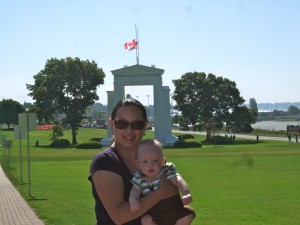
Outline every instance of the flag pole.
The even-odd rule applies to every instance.
[[[140,45],[139,47],[140,43],[139,42],[138,29],[135,23],[135,27],[136,39],[137,44],[136,51],[136,62],[138,66],[139,64],[139,49]]]

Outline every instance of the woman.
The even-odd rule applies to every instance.
[[[162,199],[166,198],[173,195],[178,191],[172,183],[166,180],[165,173],[158,185],[158,189],[150,194],[141,199],[141,209],[136,212],[131,212],[129,204],[129,196],[132,185],[130,181],[133,175],[138,169],[135,163],[137,147],[142,138],[147,126],[147,120],[146,109],[139,101],[132,99],[126,99],[118,102],[111,112],[110,124],[114,137],[114,143],[105,150],[97,154],[92,161],[89,179],[92,184],[92,190],[95,201],[95,208],[97,225],[112,225],[117,224],[140,225],[140,217],[148,211],[152,207]]]

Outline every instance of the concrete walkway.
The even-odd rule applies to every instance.
[[[1,166],[0,167],[0,224],[3,225],[44,225],[44,223],[37,217],[33,211],[19,193],[12,184],[7,178]]]

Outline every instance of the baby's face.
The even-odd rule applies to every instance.
[[[154,177],[159,174],[164,164],[164,159],[157,151],[152,148],[154,147],[143,146],[142,149],[139,150],[141,154],[138,154],[137,163],[138,168],[139,168],[143,175],[150,177]]]

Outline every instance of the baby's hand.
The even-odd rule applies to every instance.
[[[130,202],[130,208],[132,212],[134,212],[138,211],[141,207],[141,205],[139,201],[135,201],[133,202],[134,201]]]
[[[183,195],[182,197],[182,201],[184,205],[187,205],[192,202],[192,198],[191,194],[186,194],[188,195]]]

